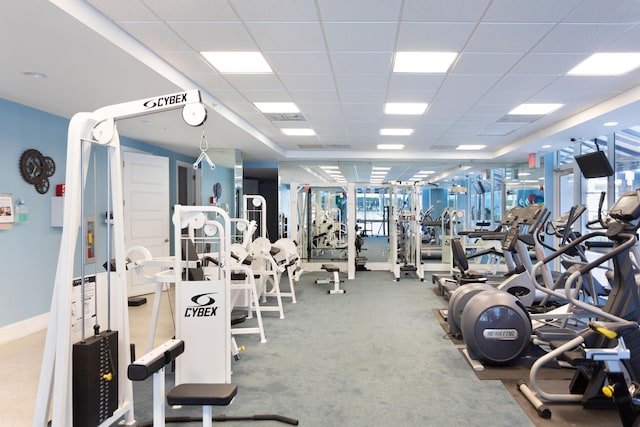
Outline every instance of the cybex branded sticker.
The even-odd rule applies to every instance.
[[[218,308],[215,304],[215,300],[212,293],[207,293],[203,294],[194,295],[190,300],[195,304],[185,308],[184,317],[210,317],[215,316]]]

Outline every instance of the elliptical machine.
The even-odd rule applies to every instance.
[[[499,282],[470,278],[468,284],[460,285],[450,294],[447,316],[449,331],[452,336],[458,336],[462,334],[461,325],[461,319],[462,313],[471,298],[484,291],[496,289],[506,292],[516,298],[502,297],[497,298],[505,298],[509,301],[520,301],[525,309],[534,305],[537,295],[530,273],[532,265],[528,250],[528,246],[534,243],[533,233],[542,225],[548,216],[547,210],[540,203],[524,207],[520,207],[514,216],[509,229],[504,233],[501,245],[504,253],[513,254],[513,259],[518,261],[518,265],[513,273]],[[528,337],[523,337],[520,333],[520,338],[515,340],[518,347],[524,345]],[[517,315],[522,323],[521,327],[531,323],[527,316],[522,318]],[[465,256],[454,251],[456,242],[452,240],[452,249],[456,259]],[[547,270],[543,274],[550,274]]]
[[[532,325],[530,318],[543,320],[565,318],[583,319],[636,320],[640,319],[640,301],[632,265],[629,254],[636,241],[635,233],[640,226],[640,190],[624,193],[609,211],[610,220],[604,224],[606,229],[589,233],[576,239],[535,264],[531,272],[531,277],[536,289],[551,296],[568,300],[572,308],[582,310],[581,314],[571,312],[565,313],[551,312],[532,315],[528,313],[522,303],[506,296],[497,297],[501,291],[480,292],[468,301],[462,313],[460,323],[462,334],[470,355],[485,364],[498,365],[510,363],[521,357],[531,342]],[[566,279],[564,291],[551,289],[554,286],[543,286],[537,280],[538,271],[555,259],[567,253],[584,242],[595,237],[606,237],[614,243],[610,251],[592,262],[577,267]],[[582,277],[598,266],[610,260],[614,265],[610,291],[605,305],[601,308],[576,299],[576,290]],[[575,336],[575,331],[555,328],[566,340],[568,335]],[[555,339],[561,337],[552,333],[548,335]],[[551,341],[547,337],[542,341]]]

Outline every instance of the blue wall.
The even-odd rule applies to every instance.
[[[234,218],[235,214],[234,191],[235,191],[234,176],[234,172],[233,168],[228,168],[223,166],[217,165],[213,172],[206,164],[202,169],[202,181],[201,185],[202,203],[205,206],[210,205],[210,199],[213,195],[213,186],[217,183],[221,183],[222,191],[220,198],[217,202],[220,208],[228,207],[230,216]]]
[[[65,178],[68,120],[24,106],[0,99],[0,145],[2,152],[0,159],[0,193],[12,193],[15,201],[19,198],[24,200],[29,209],[29,217],[26,223],[15,224],[11,230],[0,230],[0,327],[4,326],[48,312],[51,301],[62,229],[50,226],[51,199],[55,194],[55,185],[63,183]],[[23,150],[33,148],[54,159],[56,166],[55,174],[50,178],[51,188],[45,195],[39,194],[34,187],[23,180],[19,171],[19,160]],[[170,205],[176,204],[175,177],[176,161],[193,162],[194,158],[158,148],[151,145],[122,137],[121,145],[169,158]],[[103,182],[107,172],[98,167],[97,180]],[[106,211],[106,200],[103,205],[96,205],[100,216]],[[106,225],[98,220],[99,233],[104,236]],[[89,181],[94,173],[90,171],[87,184],[90,188],[93,184]],[[98,165],[103,164],[98,156]],[[93,214],[85,211],[86,216]]]

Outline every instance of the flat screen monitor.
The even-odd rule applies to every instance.
[[[604,152],[600,151],[597,151],[583,155],[575,156],[575,159],[584,177],[589,178],[608,177],[613,175],[613,169]]]

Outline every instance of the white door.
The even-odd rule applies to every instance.
[[[169,163],[167,157],[129,152],[123,152],[124,235],[126,251],[135,246],[142,246],[149,250],[153,257],[165,257],[170,255],[170,246],[169,239],[170,233],[169,220],[170,216],[169,195]],[[130,271],[127,273],[128,291],[128,296],[134,296],[153,293],[155,289],[155,283],[147,283],[134,272]],[[145,268],[144,275],[151,275],[154,270],[150,268]],[[132,258],[137,259],[143,258],[140,253],[132,253]]]

